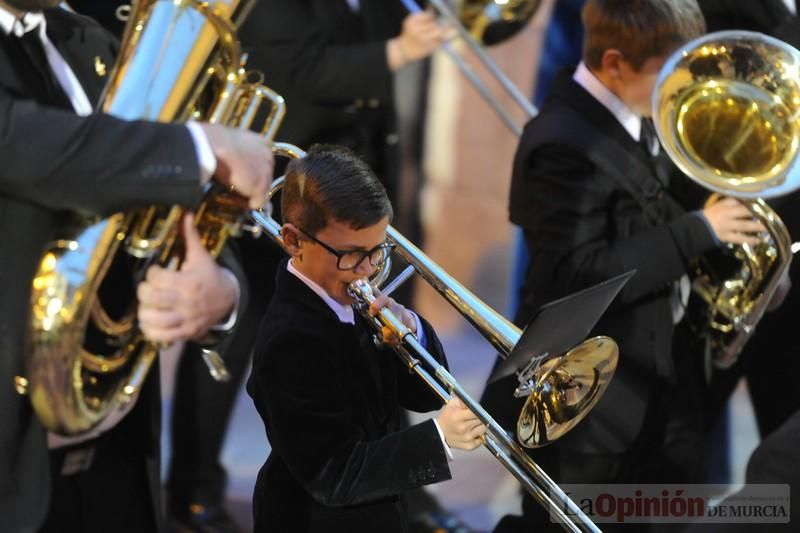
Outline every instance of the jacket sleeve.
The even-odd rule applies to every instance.
[[[185,126],[138,121],[124,121],[100,113],[81,118],[70,112],[42,106],[30,100],[19,99],[0,87],[0,156],[3,162],[0,166],[0,193],[52,209],[65,209],[103,215],[124,209],[157,203],[192,206],[200,199],[199,168],[192,137]]]
[[[316,331],[303,336],[279,334],[261,346],[255,357],[256,363],[249,388],[265,421],[273,450],[284,460],[292,474],[313,498],[324,505],[333,506],[355,505],[398,494],[423,485],[448,479],[450,474],[444,449],[434,423],[430,420],[387,435],[377,440],[367,440],[363,431],[354,421],[354,413],[359,407],[353,404],[342,385],[348,379],[344,374],[348,372],[323,332]]]
[[[510,203],[511,221],[523,228],[530,254],[532,270],[528,277],[538,290],[559,297],[634,269],[638,271],[618,297],[614,305],[630,304],[664,288],[685,273],[690,259],[714,248],[714,240],[704,221],[695,214],[687,213],[658,226],[644,225],[641,209],[626,198],[624,203],[620,200],[628,193],[615,185],[612,177],[604,174],[577,151],[563,146],[545,145],[530,153],[521,173],[513,176]]]
[[[251,65],[263,70],[268,82],[276,69],[288,69],[286,77],[291,91],[312,102],[333,104],[348,103],[358,98],[388,100],[392,93],[392,76],[388,66],[385,40],[350,44],[334,44],[325,32],[309,2],[297,0],[261,0],[251,12],[241,34],[242,40],[248,44]]]

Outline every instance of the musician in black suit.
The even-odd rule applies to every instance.
[[[5,531],[34,531],[41,527],[50,506],[50,530],[125,531],[155,530],[159,523],[157,482],[158,418],[148,413],[157,397],[157,375],[153,372],[135,408],[114,429],[84,444],[94,449],[96,464],[85,454],[72,466],[52,464],[58,476],[64,472],[87,479],[96,475],[107,485],[84,484],[79,491],[52,484],[46,433],[32,411],[29,399],[14,391],[15,376],[25,376],[24,359],[31,282],[43,250],[78,213],[106,216],[119,210],[159,203],[193,206],[201,199],[202,185],[213,174],[251,199],[253,205],[261,204],[271,176],[272,156],[257,135],[206,125],[184,126],[120,120],[92,111],[114,59],[116,41],[92,21],[56,8],[56,0],[0,0],[0,227],[4,236],[0,244],[3,266],[0,270],[0,384],[1,427],[0,434],[0,522]],[[195,256],[193,269],[174,273],[153,267],[139,291],[139,322],[143,331],[156,342],[199,337],[232,311],[238,281],[229,277],[207,254]],[[73,506],[70,510],[51,505],[54,501]],[[57,520],[60,512],[71,513],[66,522]],[[94,467],[103,464],[104,476]]]
[[[458,399],[449,401],[437,419],[402,428],[401,407],[425,412],[442,406],[436,395],[390,349],[376,347],[373,328],[353,307],[354,300],[347,291],[349,282],[372,275],[392,252],[385,233],[393,212],[385,191],[368,167],[351,153],[334,147],[312,147],[305,159],[290,162],[282,204],[284,223],[282,234],[292,258],[280,266],[276,281],[277,290],[260,327],[248,389],[266,426],[272,450],[258,477],[253,503],[256,532],[408,532],[404,492],[449,478],[448,447],[473,449],[479,445],[486,428]],[[386,305],[440,361],[444,361],[443,351],[431,326],[383,294],[369,308],[373,314]],[[398,340],[384,327],[383,338],[389,344]]]
[[[288,112],[279,133],[280,138],[302,147],[319,142],[340,144],[351,148],[371,166],[386,187],[391,200],[395,198],[398,161],[396,123],[394,104],[393,73],[406,64],[426,57],[438,49],[445,36],[445,30],[437,24],[431,12],[409,15],[400,0],[263,0],[253,9],[241,32],[244,47],[249,52],[248,65],[264,73],[265,83],[286,98]]]
[[[524,326],[539,305],[632,269],[637,271],[592,333],[612,336],[620,346],[620,364],[603,397],[584,421],[557,442],[531,455],[558,483],[691,482],[701,471],[696,451],[702,428],[698,413],[692,361],[674,337],[688,288],[688,260],[715,248],[718,242],[755,241],[747,232],[760,228],[739,203],[730,198],[703,212],[685,212],[670,194],[670,182],[677,171],[663,155],[649,127],[650,96],[660,67],[673,49],[704,32],[702,17],[694,0],[675,2],[656,0],[625,2],[588,0],[582,12],[585,33],[583,61],[576,70],[558,75],[542,111],[525,128],[514,161],[509,208],[511,221],[522,228],[530,256],[516,322]],[[511,405],[513,386],[499,382],[488,386],[483,399],[490,412],[510,423],[518,415],[520,404]],[[550,523],[548,516],[527,496],[523,505],[527,519],[542,525]],[[500,523],[496,531],[513,531],[511,518]]]

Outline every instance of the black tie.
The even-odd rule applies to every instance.
[[[653,149],[655,145],[657,137],[652,120],[648,118],[642,118],[641,122],[640,143],[649,157],[653,157]]]
[[[27,32],[21,37],[18,40],[28,59],[32,68],[36,73],[41,92],[45,98],[47,104],[68,109],[72,109],[72,104],[63,89],[59,81],[56,77],[49,64],[43,44],[38,34],[38,28]]]

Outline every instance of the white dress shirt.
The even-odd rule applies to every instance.
[[[306,276],[297,269],[291,259],[287,265],[287,270],[295,276],[321,298],[326,305],[335,313],[341,323],[355,325],[354,312],[352,305],[344,305],[338,302],[327,293],[324,288]],[[420,319],[416,313],[411,312],[415,319],[416,323],[416,335],[419,342],[425,347],[426,343],[424,333]],[[452,452],[447,444],[442,431],[436,419],[433,419],[435,425],[446,453],[449,461],[453,460]]]
[[[641,135],[641,117],[632,110],[600,81],[582,61],[578,66],[573,76],[573,80],[587,91],[607,109],[608,109],[635,141],[639,142]]]
[[[797,11],[796,0],[783,0],[784,4],[786,5],[788,9],[793,15],[797,15]]]

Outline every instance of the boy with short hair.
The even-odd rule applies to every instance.
[[[387,532],[407,530],[403,492],[450,478],[448,446],[471,450],[479,445],[486,428],[458,399],[449,401],[438,418],[399,430],[401,407],[423,412],[440,408],[441,402],[422,380],[408,371],[394,353],[373,343],[373,330],[351,305],[354,301],[347,289],[352,281],[370,276],[385,261],[392,249],[384,234],[393,214],[386,192],[369,167],[350,152],[331,146],[314,146],[302,160],[295,160],[288,166],[282,202],[284,225],[281,235],[292,258],[277,271],[276,292],[263,321],[255,347],[253,370],[247,386],[266,427],[272,453],[258,475],[253,504],[256,531],[310,531]],[[373,314],[385,305],[406,324],[441,362],[445,357],[431,325],[382,294],[370,308]]]
[[[704,21],[695,0],[587,0],[583,10],[584,38],[583,60],[575,70],[563,72],[555,79],[549,97],[538,115],[525,127],[514,162],[509,208],[511,222],[521,227],[531,259],[526,272],[516,323],[525,325],[538,306],[632,269],[637,271],[594,330],[616,339],[620,349],[618,368],[604,396],[581,424],[555,444],[536,452],[536,461],[559,483],[700,482],[702,473],[702,429],[694,360],[675,344],[684,338],[677,331],[688,291],[689,261],[717,247],[722,242],[753,242],[759,227],[743,204],[727,198],[700,212],[687,212],[672,195],[671,185],[685,179],[665,155],[651,129],[651,95],[661,67],[675,49],[704,33]],[[492,391],[490,386],[484,401],[490,412],[509,411],[507,390]],[[526,514],[548,524],[549,519],[532,500],[525,500]]]

